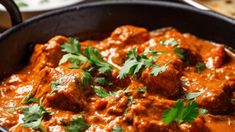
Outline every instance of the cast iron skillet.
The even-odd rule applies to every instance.
[[[11,8],[16,6],[12,5],[10,0],[0,0],[0,2],[7,6],[8,10],[14,11],[17,13],[9,13],[15,15],[11,17],[16,19],[12,23],[17,25],[6,31],[0,36],[0,78],[10,74],[25,65],[25,63],[30,56],[30,49],[32,49],[34,43],[43,43],[54,36],[60,34],[69,36],[77,33],[94,32],[92,33],[103,32],[109,32],[121,25],[131,24],[132,25],[144,27],[150,30],[159,28],[172,26],[183,32],[189,32],[199,37],[217,42],[226,44],[231,47],[235,48],[235,21],[231,19],[212,12],[202,11],[189,6],[166,2],[155,1],[136,1],[132,0],[118,1],[107,1],[84,4],[55,11],[44,14],[19,24],[21,20],[17,10]]]

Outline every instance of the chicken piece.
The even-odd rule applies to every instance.
[[[30,64],[33,69],[32,70],[33,72],[37,72],[41,71],[44,67],[48,66],[49,67],[55,67],[57,66],[59,61],[63,55],[63,51],[62,53],[60,46],[63,42],[67,41],[67,38],[62,36],[56,36],[50,40],[44,45],[36,45],[34,51],[34,52],[30,60]]]
[[[231,92],[231,87],[227,84],[225,80],[219,80],[215,78],[212,77],[208,78],[209,75],[207,74],[200,74],[192,73],[186,75],[188,79],[187,86],[187,93],[194,92],[198,92],[202,91],[202,94],[198,96],[195,100],[199,105],[200,106],[207,109],[210,113],[215,114],[224,114],[232,112],[232,105],[230,100]],[[206,77],[207,75],[207,79]]]
[[[181,82],[180,79],[181,75],[179,71],[175,69],[174,65],[168,63],[167,68],[165,71],[161,72],[156,76],[151,74],[151,70],[150,68],[144,69],[141,75],[140,80],[143,84],[147,86],[149,93],[158,94],[159,94],[166,97],[173,98],[178,97],[182,92]]]
[[[174,101],[167,100],[165,99],[161,99],[157,97],[153,96],[146,96],[144,99],[140,98],[135,100],[135,103],[128,109],[128,113],[126,114],[127,118],[131,118],[133,121],[133,125],[139,132],[154,131],[179,131],[179,127],[175,124],[168,125],[164,125],[161,118],[162,118],[162,115],[163,111],[172,107],[174,103]]]
[[[62,66],[60,66],[55,69],[46,67],[42,70],[40,71],[38,75],[36,75],[33,84],[34,84],[33,88],[32,93],[36,98],[44,98],[43,104],[47,107],[51,107],[60,109],[64,110],[79,111],[85,103],[85,94],[87,94],[90,90],[91,92],[90,88],[86,88],[86,91],[85,89],[81,84],[81,74],[82,70],[80,69],[75,69],[71,70],[66,67]]]
[[[214,68],[218,68],[222,66],[226,53],[225,54],[224,46],[220,45],[221,46],[218,46],[212,49],[211,50],[207,55],[206,53],[206,66],[211,69]]]
[[[135,44],[142,43],[148,40],[149,39],[149,35],[147,30],[144,28],[137,27],[128,25],[124,26],[122,26],[115,29],[112,33],[109,39],[112,40],[119,42],[121,44]]]
[[[55,80],[50,84],[55,83],[54,90],[53,90],[48,94],[47,94],[43,103],[45,106],[52,107],[65,110],[78,111],[80,111],[86,103],[86,98],[85,98],[88,93],[91,92],[91,88],[90,87],[86,87],[81,84],[82,72],[82,70],[80,69],[74,69],[70,71],[63,70],[65,71],[52,77],[57,78],[57,80]]]

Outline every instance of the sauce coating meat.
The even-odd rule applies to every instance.
[[[0,125],[14,132],[47,131],[56,132],[60,131],[77,132],[85,131],[90,132],[96,131],[131,132],[166,131],[214,131],[212,132],[223,131],[232,132],[235,128],[234,102],[235,98],[235,56],[222,45],[218,45],[208,41],[202,40],[190,34],[183,34],[172,28],[166,28],[149,32],[144,28],[127,25],[116,28],[108,38],[100,41],[88,40],[80,43],[75,39],[62,36],[56,36],[50,40],[45,44],[36,44],[30,62],[21,70],[2,80],[0,88]]]

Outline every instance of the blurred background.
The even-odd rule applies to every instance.
[[[102,1],[100,0],[14,0],[16,4],[20,10],[24,20],[25,20],[31,17],[36,16],[42,13],[48,12],[49,11],[76,5],[79,4],[96,1]],[[149,0],[152,1],[166,1],[175,2],[183,4],[187,4],[203,10],[212,10],[220,13],[227,16],[235,19],[235,0]],[[11,27],[10,19],[8,14],[3,6],[0,5],[0,32],[2,32]],[[135,1],[142,1],[140,0],[132,0]],[[144,1],[148,1],[146,0],[141,0]]]

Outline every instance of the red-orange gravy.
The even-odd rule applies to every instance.
[[[141,74],[137,77],[128,76],[123,79],[117,79],[120,70],[113,70],[111,75],[107,76],[114,85],[103,87],[108,91],[116,91],[120,89],[131,89],[146,86],[148,91],[144,94],[132,93],[134,99],[131,103],[126,95],[121,93],[116,96],[110,96],[103,98],[96,95],[94,91],[90,86],[84,87],[75,84],[81,82],[81,75],[82,69],[68,69],[69,62],[58,66],[59,61],[65,53],[61,51],[61,44],[69,40],[63,36],[56,36],[43,45],[38,43],[35,47],[33,54],[27,66],[9,77],[4,79],[0,88],[0,125],[10,129],[10,131],[36,131],[22,126],[20,120],[22,113],[21,109],[9,110],[10,108],[34,104],[22,104],[22,100],[31,92],[34,97],[38,99],[43,98],[42,105],[49,111],[53,113],[47,117],[43,117],[42,126],[48,131],[65,131],[66,126],[61,125],[61,122],[69,122],[75,116],[83,115],[90,127],[85,131],[112,131],[112,128],[117,125],[127,132],[172,131],[207,131],[220,132],[222,131],[231,132],[235,130],[235,122],[234,109],[235,104],[232,100],[235,96],[235,56],[222,45],[217,45],[211,42],[203,40],[189,34],[183,34],[172,28],[168,28],[152,32],[147,31],[145,28],[130,26],[122,26],[115,29],[109,37],[101,41],[88,40],[81,43],[81,49],[84,50],[86,46],[96,47],[106,61],[118,67],[122,67],[126,59],[126,54],[136,47],[138,55],[148,49],[165,51],[167,53],[158,55],[156,63],[160,65],[168,64],[168,69],[160,74],[156,77],[150,76],[150,68],[143,68]],[[202,90],[205,91],[195,99],[199,106],[208,110],[207,114],[198,116],[192,123],[184,123],[180,125],[173,123],[169,125],[165,125],[162,120],[162,114],[164,110],[169,109],[174,105],[177,99],[182,98],[188,93]],[[162,46],[160,42],[172,38],[177,40],[180,48],[184,50],[186,54],[186,60],[182,60],[179,56],[176,55],[172,46]],[[57,92],[51,93],[51,82],[59,78],[64,78],[66,85]],[[196,62],[204,62],[206,66],[205,70],[196,73]],[[73,81],[73,76],[77,76],[76,82]]]

